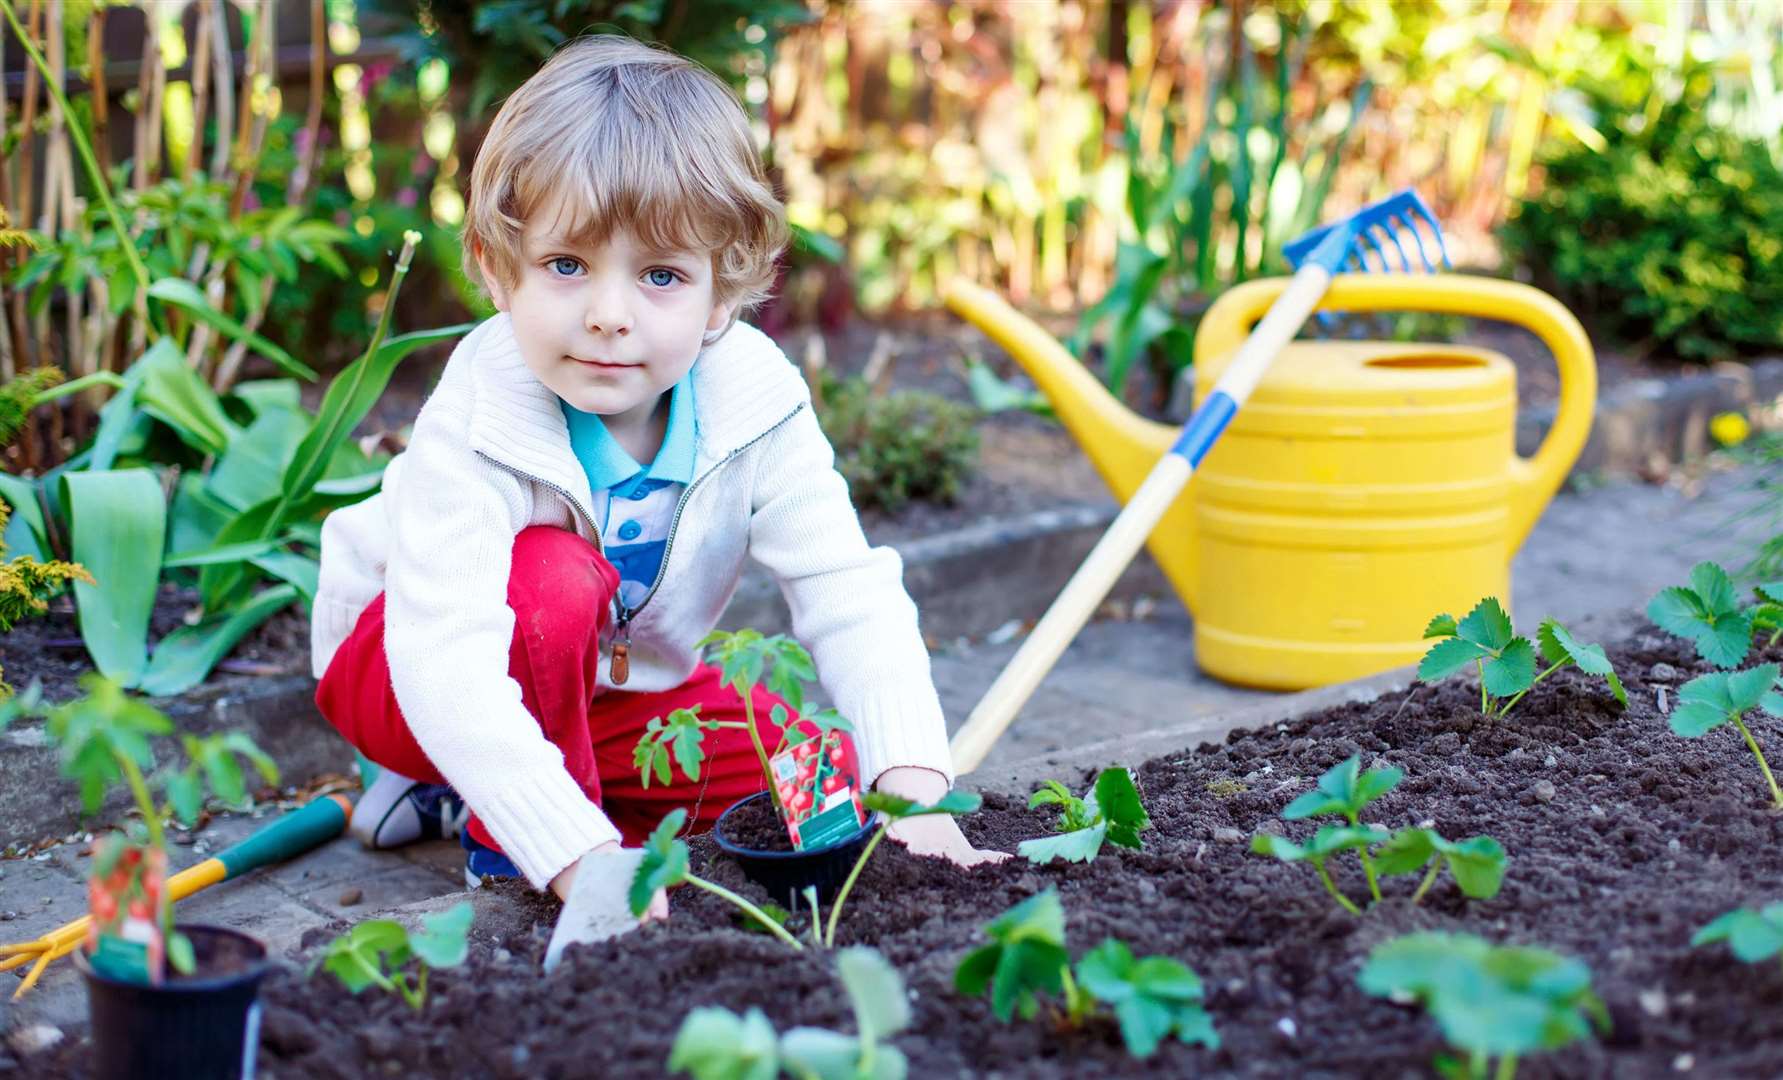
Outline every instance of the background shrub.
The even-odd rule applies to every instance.
[[[817,404],[819,418],[837,453],[837,468],[847,480],[857,507],[896,511],[912,499],[951,503],[970,474],[978,450],[977,409],[925,391],[905,390],[879,394],[861,377],[841,379],[824,375]]]
[[[1711,102],[1715,76],[1706,66],[1686,72],[1668,101],[1651,79],[1621,79],[1584,85],[1605,144],[1597,149],[1576,142],[1545,159],[1546,177],[1539,194],[1518,202],[1500,233],[1507,254],[1531,271],[1537,282],[1590,314],[1605,332],[1689,359],[1720,358],[1747,351],[1783,348],[1783,176],[1770,146],[1717,126]]]

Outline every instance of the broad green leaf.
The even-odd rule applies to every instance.
[[[1779,664],[1770,663],[1728,674],[1726,683],[1728,703],[1732,710],[1742,715],[1756,707],[1767,693],[1776,684],[1779,673]]]
[[[111,470],[123,441],[141,419],[137,398],[143,381],[150,370],[165,360],[183,364],[183,355],[172,339],[164,337],[159,339],[124,372],[124,385],[101,407],[98,426],[92,446],[92,456],[86,468],[96,471]]]
[[[1463,669],[1488,654],[1484,649],[1472,642],[1456,637],[1439,640],[1421,659],[1417,673],[1420,680],[1427,682],[1437,681]]]
[[[302,499],[321,480],[338,447],[347,440],[385,391],[396,366],[417,348],[463,335],[474,328],[470,323],[401,335],[384,340],[370,356],[363,355],[331,380],[311,428],[292,455],[282,480],[282,489],[293,502]]]
[[[1646,612],[1650,620],[1662,629],[1674,635],[1693,639],[1699,626],[1707,619],[1708,613],[1694,592],[1682,587],[1674,586],[1664,588],[1650,601]]]
[[[1396,875],[1416,872],[1424,868],[1436,851],[1434,840],[1436,834],[1431,830],[1420,828],[1404,828],[1393,834],[1382,848],[1373,855],[1376,870],[1383,875]]]
[[[262,571],[271,578],[283,582],[296,589],[306,609],[312,604],[319,587],[319,564],[317,560],[290,550],[274,550],[248,559],[249,563]]]
[[[1030,797],[1028,808],[1033,809],[1048,805],[1068,806],[1074,803],[1081,804],[1082,800],[1077,799],[1059,780],[1047,780]]]
[[[388,972],[406,963],[409,954],[407,930],[394,920],[368,920],[357,925],[325,946],[321,967],[336,977],[350,992],[356,994],[370,985],[388,983]]]
[[[1774,903],[1761,910],[1742,908],[1729,911],[1703,927],[1691,938],[1691,945],[1698,946],[1726,940],[1736,957],[1745,963],[1755,963],[1783,953],[1783,904]]]
[[[1344,850],[1364,850],[1372,845],[1385,842],[1391,836],[1385,830],[1370,826],[1324,825],[1316,831],[1306,850],[1312,858],[1325,858]]]
[[[1021,841],[1018,846],[1018,854],[1036,864],[1045,864],[1056,858],[1066,861],[1086,863],[1092,861],[1100,851],[1108,830],[1106,823],[1100,822],[1094,825],[1069,832]]]
[[[982,797],[978,794],[955,789],[948,792],[933,804],[925,804],[885,792],[870,792],[863,796],[863,805],[894,820],[910,817],[943,814],[957,816],[975,812],[982,806]]]
[[[154,281],[146,292],[148,296],[180,308],[199,321],[208,325],[235,341],[243,342],[256,353],[270,360],[289,374],[311,382],[317,378],[316,372],[294,358],[282,348],[246,328],[227,315],[211,306],[200,289],[192,281],[169,277]]]
[[[137,362],[142,377],[135,396],[137,406],[171,428],[183,442],[202,453],[222,455],[242,430],[227,416],[214,391],[185,360],[178,350],[150,349]]]
[[[175,930],[166,937],[166,955],[168,963],[177,971],[183,974],[193,974],[196,969],[196,960],[194,948],[189,937],[182,932]]]
[[[1508,698],[1533,686],[1536,670],[1536,657],[1534,648],[1526,639],[1516,638],[1503,646],[1499,656],[1485,660],[1482,665],[1482,681],[1487,694],[1497,698]]]
[[[1457,625],[1457,636],[1491,651],[1501,650],[1512,642],[1514,635],[1510,618],[1495,597],[1487,597],[1479,602]]]
[[[1724,569],[1714,562],[1704,561],[1693,566],[1690,572],[1691,587],[1708,612],[1719,614],[1737,610],[1739,601],[1731,579]]]
[[[203,789],[198,777],[190,768],[169,775],[165,782],[165,790],[171,807],[177,820],[187,825],[195,822],[203,804]]]
[[[1259,833],[1253,836],[1251,846],[1254,853],[1273,857],[1286,862],[1297,862],[1309,858],[1311,854],[1308,849],[1292,841],[1280,836]]]
[[[236,511],[240,511],[279,494],[282,474],[296,446],[309,427],[308,417],[299,412],[285,409],[270,409],[259,414],[250,426],[233,438],[210,473],[209,491]]]
[[[1437,845],[1464,895],[1473,899],[1490,899],[1498,893],[1502,884],[1505,866],[1505,854],[1502,846],[1493,838],[1483,835],[1452,843],[1441,839]]]
[[[1078,981],[1092,996],[1113,1008],[1129,1053],[1138,1058],[1148,1058],[1174,1030],[1185,1042],[1199,1042],[1217,1048],[1218,1039],[1200,1006],[1203,992],[1200,980],[1187,966],[1169,957],[1155,956],[1136,961],[1125,944],[1111,938],[1084,956],[1077,966]]]
[[[266,589],[239,607],[207,617],[197,625],[179,627],[158,643],[141,682],[141,690],[148,695],[165,696],[181,693],[202,682],[216,664],[245,636],[274,614],[300,599],[296,587],[286,584]]]
[[[302,408],[301,397],[302,382],[293,378],[273,378],[237,382],[229,393],[243,403],[257,416],[274,409],[298,410]]]
[[[29,556],[40,561],[48,561],[50,548],[41,507],[37,497],[37,481],[0,472],[0,496],[12,509],[4,535],[0,540],[5,548],[8,559]]]
[[[688,873],[688,853],[686,843],[676,838],[685,823],[687,812],[679,807],[665,817],[652,833],[644,846],[644,853],[629,889],[628,900],[632,913],[640,917],[644,914],[656,892],[683,883]]]
[[[779,1040],[771,1024],[759,1008],[751,1007],[741,1019],[727,1009],[715,1007],[693,1009],[683,1020],[673,1043],[667,1065],[670,1072],[688,1072],[697,1080],[774,1080],[780,1073]]]
[[[1693,641],[1700,655],[1711,663],[1724,668],[1734,667],[1744,658],[1750,647],[1752,626],[1750,615],[1741,611],[1730,579],[1722,568],[1711,562],[1701,562],[1691,569],[1691,587],[1671,587],[1663,590],[1648,604],[1648,617],[1666,631]]]
[[[1669,727],[1677,735],[1688,738],[1698,737],[1727,722],[1731,717],[1731,713],[1704,702],[1680,702],[1668,716]]]
[[[469,901],[461,901],[446,910],[423,918],[421,931],[409,934],[409,945],[413,952],[432,969],[452,967],[462,964],[468,955],[468,932],[474,917],[473,907]]]
[[[1102,770],[1095,783],[1096,804],[1100,815],[1107,828],[1108,839],[1115,844],[1134,849],[1142,849],[1143,843],[1139,834],[1150,826],[1150,820],[1128,770],[1119,766]]]
[[[1007,1022],[1018,1008],[1026,1015],[1032,1015],[1038,993],[1058,993],[1069,957],[1064,948],[1064,913],[1056,889],[1050,888],[1015,905],[984,928],[992,943],[967,955],[955,972],[956,989],[974,997],[990,986],[993,1012]]]
[[[224,546],[177,552],[166,557],[162,565],[167,568],[190,568],[239,562],[249,560],[269,552],[280,546],[283,541],[275,540],[266,540],[230,544]]]
[[[1281,816],[1288,821],[1331,814],[1353,817],[1359,814],[1365,805],[1395,787],[1403,777],[1403,771],[1393,766],[1361,771],[1359,755],[1353,755],[1320,776],[1315,789],[1298,797],[1282,811]]]
[[[861,1040],[875,1042],[905,1029],[910,1021],[910,1008],[902,978],[877,950],[866,947],[851,947],[841,951],[836,958],[838,973],[852,1003]]]
[[[98,671],[126,686],[135,686],[146,668],[148,627],[158,587],[165,529],[166,503],[158,477],[148,469],[66,472],[61,479],[71,538],[70,555],[91,573],[96,583],[73,582],[81,635]]]
[[[802,1026],[791,1029],[781,1037],[780,1051],[784,1068],[792,1075],[805,1080],[871,1080],[860,1072],[861,1039],[823,1028]]]

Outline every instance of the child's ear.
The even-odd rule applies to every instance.
[[[484,286],[490,297],[493,306],[500,312],[509,312],[511,296],[510,292],[488,258],[486,250],[480,243],[473,243],[473,249]]]
[[[730,326],[732,313],[737,306],[735,302],[719,302],[714,305],[706,327],[706,334],[708,338],[726,330]]]

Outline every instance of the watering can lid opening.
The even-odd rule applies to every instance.
[[[1418,402],[1456,404],[1469,403],[1488,404],[1515,397],[1516,368],[1500,353],[1476,347],[1412,342],[1306,341],[1290,343],[1265,373],[1251,400],[1253,404],[1300,403],[1404,404],[1406,394],[1415,394]],[[1229,355],[1203,361],[1195,370],[1197,399],[1205,397],[1231,360]]]

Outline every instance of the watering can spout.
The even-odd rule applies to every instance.
[[[972,323],[1016,359],[1033,380],[1119,501],[1126,504],[1154,464],[1168,451],[1179,433],[1177,428],[1149,420],[1126,407],[1053,336],[992,291],[957,277],[943,286],[942,299],[957,315]],[[1192,495],[1185,489],[1148,539],[1148,548],[1179,595],[1193,611],[1196,582],[1193,532],[1195,525]]]

